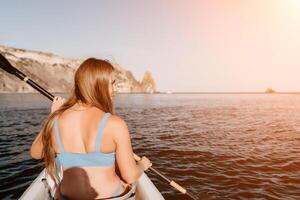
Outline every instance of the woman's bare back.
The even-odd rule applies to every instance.
[[[99,109],[94,107],[81,107],[76,104],[71,108],[67,110],[58,117],[59,126],[58,126],[62,144],[66,152],[83,154],[95,152],[95,145],[98,127],[105,113]],[[103,198],[112,196],[118,187],[120,178],[116,174],[115,169],[115,165],[110,166],[96,166],[80,167],[64,169],[63,180],[61,183],[60,188],[61,193],[66,196],[73,199],[88,199]],[[108,119],[103,129],[103,133],[102,140],[100,144],[101,148],[100,153],[111,153],[116,151],[116,145],[110,133],[109,119]],[[56,152],[60,153],[56,140],[53,133],[53,145]]]

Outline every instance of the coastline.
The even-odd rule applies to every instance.
[[[265,94],[269,95],[284,94],[300,94],[300,92],[276,92],[272,93],[260,92],[174,92],[170,93],[166,92],[129,92],[118,92],[115,94],[169,94],[167,95],[176,94]],[[40,92],[34,92],[30,91],[26,92],[16,92],[0,91],[0,94],[37,94]],[[60,94],[67,94],[64,92],[55,92],[55,91],[51,93]]]

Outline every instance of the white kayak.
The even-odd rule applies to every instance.
[[[50,198],[49,192],[53,196],[54,192],[55,194],[55,189],[53,180],[48,176],[46,176],[45,169],[39,174],[39,175],[26,190],[23,194],[19,199],[20,200],[49,200]],[[163,196],[161,194],[149,178],[144,172],[143,174],[139,179],[137,182],[136,196],[136,200],[164,200]]]

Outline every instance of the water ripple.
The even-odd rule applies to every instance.
[[[116,96],[116,113],[125,119],[131,132],[134,149],[138,154],[148,156],[152,161],[155,167],[194,193],[216,199],[300,199],[300,95],[212,95],[189,94],[162,95],[122,95]],[[42,162],[30,159],[28,150],[32,141],[40,129],[42,121],[49,111],[49,104],[37,95],[27,94],[29,95],[0,95],[0,127],[1,131],[0,142],[0,199],[17,199],[42,169]],[[154,174],[149,172],[150,177],[162,193],[166,199],[187,199],[187,197],[178,193]]]

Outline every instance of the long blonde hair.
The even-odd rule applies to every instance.
[[[58,178],[56,176],[55,153],[53,147],[51,134],[53,130],[54,119],[68,109],[78,102],[93,106],[98,108],[105,112],[109,112],[114,115],[113,104],[110,96],[109,89],[109,79],[112,74],[115,68],[107,61],[93,58],[89,58],[83,62],[75,72],[74,81],[74,86],[72,91],[69,97],[65,102],[59,109],[52,113],[47,118],[44,123],[41,131],[42,135],[43,151],[43,156],[47,173],[49,174],[54,181],[57,186],[58,182]]]

